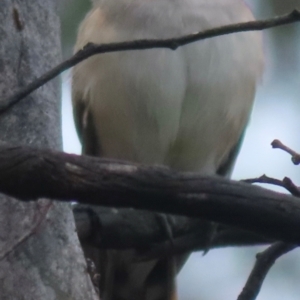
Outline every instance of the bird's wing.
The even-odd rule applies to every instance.
[[[73,113],[75,125],[76,130],[79,138],[82,145],[82,153],[86,155],[99,156],[101,152],[101,146],[98,140],[96,131],[93,119],[93,116],[86,102],[82,100],[81,95],[73,88],[72,96],[73,102]],[[76,84],[76,81],[73,81],[73,84]]]
[[[175,266],[175,258],[170,258],[141,263],[137,263],[133,260],[137,257],[134,250],[121,251],[109,250],[100,250],[83,242],[82,246],[86,257],[91,259],[95,264],[100,274],[100,292],[103,300],[131,299],[142,300],[154,300],[159,299],[172,300],[176,300],[175,277],[177,272]],[[101,156],[101,144],[98,137],[92,113],[87,103],[80,93],[76,93],[76,79],[73,78],[73,87],[72,91],[75,125],[82,144],[82,153],[86,155]]]
[[[224,177],[230,178],[236,161],[238,155],[244,139],[246,128],[245,128],[239,139],[237,144],[231,149],[227,158],[219,167],[217,171],[217,174]]]
[[[149,261],[151,262],[135,263],[136,256],[135,250],[117,251],[113,250],[103,251],[91,246],[87,243],[82,242],[82,246],[86,257],[90,258],[96,265],[101,276],[100,289],[101,295],[103,300],[114,300],[118,299],[131,300],[154,300],[158,299],[171,300],[175,300],[175,280],[176,272],[174,258]],[[86,90],[82,85],[85,76],[75,68],[73,72],[72,91],[73,111],[76,129],[82,144],[82,153],[86,155],[98,156],[102,156],[101,145],[101,141],[97,131],[98,127],[95,123],[95,117],[89,92],[82,92]]]

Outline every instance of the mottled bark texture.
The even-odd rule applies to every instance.
[[[97,299],[86,271],[86,265],[75,231],[74,221],[69,205],[51,202],[45,199],[34,203],[23,203],[1,195],[0,200],[0,300],[39,299],[47,300],[51,299],[62,300]],[[56,0],[2,0],[0,10],[0,99],[4,99],[18,89],[28,83],[60,61],[60,34]],[[61,149],[60,106],[60,89],[59,80],[57,79],[47,84],[13,107],[0,115],[0,140],[13,144],[18,144]]]

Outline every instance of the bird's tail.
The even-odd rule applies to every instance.
[[[101,300],[177,300],[176,285],[177,265],[175,257],[169,257],[161,259],[144,262],[137,262],[136,257],[137,253],[133,250],[120,251],[112,250],[99,251],[99,249],[88,247],[83,247],[86,257],[91,259],[95,264],[100,274],[100,278],[99,287]]]

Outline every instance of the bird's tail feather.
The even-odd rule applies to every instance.
[[[136,252],[133,250],[120,251],[112,250],[100,250],[93,247],[83,245],[85,256],[90,259],[95,263],[96,267],[100,274],[100,278],[99,287],[101,300],[177,300],[176,285],[177,265],[175,257],[169,257],[157,260],[146,262],[137,262],[136,257]]]

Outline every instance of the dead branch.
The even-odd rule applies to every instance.
[[[259,187],[218,177],[204,177],[194,173],[179,173],[163,167],[153,167],[113,160],[102,159],[91,157],[74,155],[48,150],[42,150],[26,147],[16,147],[0,146],[0,191],[24,201],[35,200],[42,197],[67,201],[76,201],[80,203],[112,207],[123,207],[167,213],[212,221],[251,231],[271,239],[280,240],[292,243],[300,243],[300,203],[299,198],[275,192]]]
[[[261,288],[263,282],[266,276],[270,269],[278,258],[297,247],[297,245],[289,244],[282,242],[276,242],[264,251],[258,254],[257,253],[256,262],[252,271],[248,279],[246,284],[241,293],[238,297],[238,300],[255,300]]]
[[[293,195],[299,197],[300,197],[300,189],[294,184],[290,178],[286,177],[283,178],[283,180],[281,180],[274,178],[269,177],[265,175],[262,175],[261,177],[243,180],[243,182],[252,183],[260,183],[269,184],[281,187],[285,189]]]
[[[271,143],[271,144],[274,149],[280,149],[286,152],[291,155],[291,159],[292,161],[295,165],[299,165],[300,163],[300,154],[290,148],[282,143],[280,140],[276,139]]]
[[[261,253],[257,254],[256,258],[257,258],[256,262],[253,268],[241,293],[238,298],[238,300],[255,300],[260,291],[262,285],[265,278],[273,264],[275,263],[276,259],[297,247],[298,245],[281,242],[275,242],[271,246]],[[244,182],[253,183],[265,183],[283,187],[293,195],[299,197],[300,193],[299,189],[292,181],[292,180],[286,177],[282,180],[275,179],[264,175],[260,177],[252,179],[244,180]],[[272,144],[273,148],[277,148],[273,146],[273,144],[279,145],[278,148],[285,147],[279,140],[274,140]],[[288,150],[293,151],[286,147]],[[294,151],[293,155],[296,153]]]

